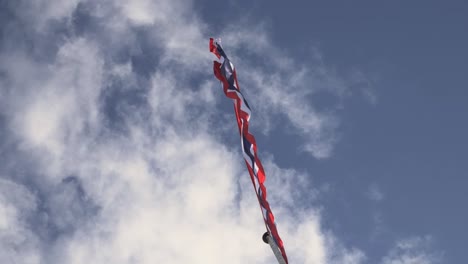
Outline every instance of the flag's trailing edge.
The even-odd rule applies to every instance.
[[[220,45],[219,41],[210,38],[209,47],[210,51],[218,57],[223,62],[214,61],[214,74],[222,84],[226,97],[233,99],[235,114],[239,130],[243,155],[262,211],[265,224],[269,234],[280,251],[283,258],[283,263],[288,263],[286,253],[281,239],[278,233],[274,219],[274,216],[267,200],[267,192],[264,184],[266,176],[263,167],[257,154],[257,145],[254,136],[249,131],[249,122],[251,114],[251,110],[239,87],[234,66],[230,61]]]

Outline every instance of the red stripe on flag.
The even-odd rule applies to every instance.
[[[221,56],[220,55],[215,44],[214,43],[214,39],[212,38],[210,38],[209,44],[209,48],[210,52],[211,52],[216,55],[219,60]]]

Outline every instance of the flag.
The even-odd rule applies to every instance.
[[[283,243],[278,233],[276,226],[274,217],[267,199],[267,191],[264,184],[266,177],[263,167],[257,153],[257,145],[254,137],[249,131],[249,123],[251,115],[251,110],[249,104],[240,90],[234,66],[226,55],[219,42],[210,37],[209,50],[223,62],[214,61],[214,75],[222,84],[225,95],[233,100],[234,104],[234,111],[240,135],[240,140],[243,156],[254,187],[259,202],[266,228],[269,234],[273,239],[280,251],[285,262],[288,263],[286,254]]]

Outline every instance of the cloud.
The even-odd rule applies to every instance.
[[[238,76],[242,87],[249,87],[244,91],[249,99],[257,103],[253,107],[253,118],[259,119],[264,133],[268,133],[271,129],[276,128],[282,129],[303,139],[303,143],[300,149],[318,159],[328,158],[332,154],[333,149],[339,138],[336,130],[339,125],[339,117],[332,111],[319,111],[310,104],[311,98],[323,91],[341,97],[342,89],[346,89],[343,78],[333,73],[319,60],[312,59],[306,63],[301,63],[273,46],[263,26],[254,27],[241,25],[236,27],[227,28],[222,34],[224,42],[229,43],[229,52],[235,60],[235,65],[243,70]]]
[[[367,190],[367,195],[370,200],[374,202],[379,202],[383,200],[384,198],[384,194],[381,189],[377,184],[374,183],[370,185],[368,191]]]
[[[352,86],[356,87],[362,94],[367,101],[372,105],[376,105],[378,102],[378,96],[373,85],[373,80],[361,71],[356,69],[350,73],[349,81],[352,83]]]
[[[0,261],[3,263],[38,263],[40,259],[39,241],[33,232],[29,229],[27,220],[29,215],[36,207],[35,196],[22,186],[8,180],[0,179]]]
[[[412,237],[400,240],[396,244],[393,249],[389,251],[388,255],[383,258],[381,264],[429,264],[442,263],[442,253],[434,249],[432,245],[434,240],[429,236],[425,236],[423,237]]]

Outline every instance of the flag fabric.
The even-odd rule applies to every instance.
[[[243,156],[253,184],[261,209],[266,228],[268,232],[280,250],[285,262],[288,263],[286,253],[281,239],[277,230],[274,217],[267,199],[267,191],[264,184],[266,177],[263,167],[257,153],[257,146],[255,138],[249,131],[249,122],[251,115],[251,110],[247,101],[241,91],[237,79],[236,73],[234,66],[226,55],[219,42],[210,37],[209,47],[210,51],[223,62],[214,61],[214,74],[218,80],[222,83],[223,89],[226,97],[233,99],[235,115],[240,135],[240,140]]]

